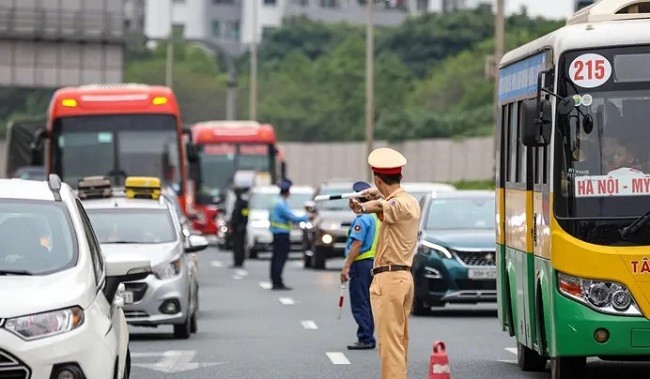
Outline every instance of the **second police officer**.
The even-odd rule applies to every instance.
[[[230,221],[232,230],[233,246],[233,263],[232,267],[236,268],[243,267],[245,256],[245,251],[246,231],[249,213],[249,189],[253,186],[254,176],[253,172],[239,171],[234,175],[233,182],[233,190],[236,196],[236,201],[234,205]]]
[[[308,215],[300,216],[295,215],[291,210],[286,199],[290,196],[290,189],[292,182],[287,179],[282,179],[278,185],[280,189],[280,195],[273,207],[270,213],[270,229],[273,235],[273,250],[270,269],[270,274],[273,290],[292,290],[285,285],[282,276],[283,269],[289,254],[290,248],[290,233],[292,229],[292,224],[308,221],[312,216]]]
[[[349,281],[350,301],[352,314],[358,326],[357,333],[357,341],[347,348],[351,350],[374,349],[376,342],[374,336],[374,324],[369,291],[372,280],[371,272],[378,240],[380,222],[376,214],[358,214],[350,226],[345,252],[346,260],[340,274],[342,284]],[[368,183],[360,181],[353,185],[354,192],[360,192],[372,187]]]

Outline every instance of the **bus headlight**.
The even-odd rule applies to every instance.
[[[419,250],[419,252],[427,256],[433,253],[437,254],[441,258],[445,258],[450,259],[453,257],[450,251],[446,248],[440,245],[436,244],[426,241],[422,241]]]
[[[621,315],[638,316],[642,315],[631,294],[626,287],[618,283],[606,281],[584,279],[567,275],[559,272],[557,276],[559,292],[572,299],[584,304],[601,313]]]
[[[32,340],[61,334],[72,331],[82,325],[84,321],[84,313],[81,307],[75,307],[43,313],[19,317],[6,320],[4,328],[25,340]]]

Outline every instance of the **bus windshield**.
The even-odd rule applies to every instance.
[[[173,186],[180,191],[181,182],[180,165],[181,163],[176,120],[173,115],[101,115],[60,118],[54,121],[53,153],[53,171],[61,176],[63,180],[75,187],[79,179],[87,176],[100,175],[113,177],[117,184],[122,184],[126,176],[152,176],[161,178],[164,184]]]
[[[557,120],[559,144],[556,152],[560,167],[558,191],[567,202],[566,207],[559,216],[585,218],[614,218],[635,217],[650,210],[650,151],[647,147],[647,142],[650,138],[650,126],[646,123],[650,112],[650,77],[640,77],[636,83],[633,78],[635,74],[628,69],[629,57],[621,61],[620,56],[629,56],[628,52],[618,49],[614,51],[602,50],[597,53],[612,62],[613,73],[608,82],[595,88],[581,88],[572,82],[569,72],[571,64],[585,52],[570,53],[564,58],[566,75],[561,75],[560,86],[562,96],[574,96],[579,108],[566,116],[558,115]],[[593,118],[593,128],[585,127],[585,118]]]
[[[236,171],[241,170],[251,170],[262,172],[271,173],[272,167],[271,151],[272,145],[260,144],[215,144],[205,145],[199,148],[199,156],[201,176],[201,182],[199,188],[200,197],[198,202],[203,203],[200,199],[204,197],[213,197],[221,195],[229,185]]]

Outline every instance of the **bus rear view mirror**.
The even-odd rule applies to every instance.
[[[549,100],[544,99],[540,103],[538,108],[537,100],[524,100],[522,110],[522,121],[523,129],[521,138],[524,145],[528,147],[534,147],[545,146],[550,142],[551,134],[551,105]]]

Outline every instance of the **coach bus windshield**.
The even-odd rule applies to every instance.
[[[199,147],[199,158],[201,175],[201,179],[199,185],[199,203],[207,203],[209,199],[220,196],[223,192],[230,184],[236,171],[241,170],[251,170],[263,173],[269,173],[269,177],[274,169],[274,160],[271,154],[273,146],[265,144],[231,144],[223,143],[221,144],[210,144]]]
[[[180,167],[181,163],[176,120],[172,115],[101,115],[99,116],[84,116],[63,118],[54,120],[53,137],[53,171],[61,176],[64,181],[76,187],[78,180],[87,176],[99,175],[112,177],[117,185],[121,185],[127,176],[151,176],[158,177],[167,185],[174,185],[178,190],[181,183]]]
[[[583,52],[573,52],[565,55],[561,61],[562,72],[558,81],[560,96],[573,96],[578,109],[565,116],[557,114],[556,157],[560,169],[556,178],[559,206],[556,210],[559,217],[620,219],[636,217],[650,210],[650,150],[647,145],[650,140],[650,74],[640,69],[650,64],[650,49],[635,47]],[[590,124],[586,119],[593,119],[593,128]]]

